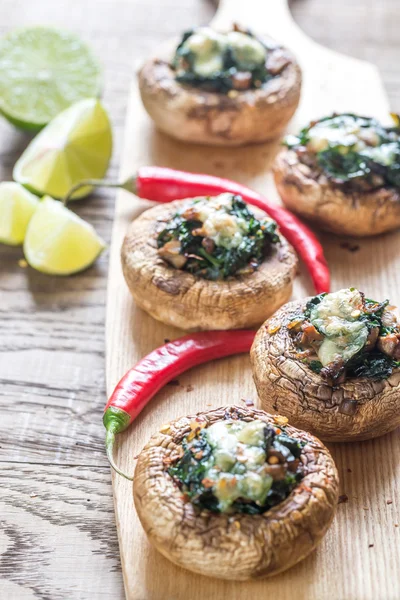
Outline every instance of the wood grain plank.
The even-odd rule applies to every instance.
[[[0,556],[1,598],[39,598],[43,600],[64,600],[68,598],[122,598],[118,545],[114,533],[112,502],[108,468],[97,469],[82,467],[2,464],[2,494],[0,500]]]
[[[240,584],[209,579],[194,575],[173,565],[151,548],[131,504],[131,485],[114,474],[113,482],[126,595],[129,600],[174,600],[230,597],[235,600],[264,598],[270,595],[279,600],[291,600],[294,589],[298,599],[392,600],[400,596],[399,555],[396,549],[399,540],[397,508],[386,501],[398,495],[398,470],[395,459],[400,440],[399,431],[381,440],[349,446],[338,444],[332,448],[341,476],[342,494],[349,495],[349,502],[340,506],[337,519],[317,552],[282,576],[264,581]],[[336,54],[313,43],[289,20],[284,1],[270,2],[230,0],[224,3],[215,21],[221,27],[235,19],[259,30],[259,23],[279,40],[287,43],[296,53],[304,70],[304,89],[299,111],[291,125],[292,130],[313,117],[337,110],[350,110],[386,117],[389,106],[376,69],[372,65]],[[137,164],[158,164],[188,170],[220,174],[246,183],[279,201],[268,170],[277,148],[276,143],[239,149],[202,148],[174,141],[155,131],[143,109],[135,82],[132,87],[121,173],[122,180]],[[257,402],[247,357],[236,357],[201,367],[180,378],[178,387],[168,387],[160,393],[131,428],[121,437],[116,459],[125,472],[133,472],[135,456],[151,434],[165,422],[178,416],[252,397]],[[109,392],[127,368],[163,339],[179,335],[178,331],[155,321],[136,307],[130,297],[121,272],[119,253],[123,236],[130,221],[147,206],[141,201],[133,201],[122,191],[117,200],[110,259],[107,320],[107,387]],[[358,252],[351,253],[343,247],[343,239],[324,235],[323,241],[333,272],[333,289],[355,284],[372,296],[388,295],[395,299],[400,286],[399,260],[392,251],[400,242],[400,233],[360,242]],[[310,283],[303,272],[295,283],[294,298],[311,293]]]

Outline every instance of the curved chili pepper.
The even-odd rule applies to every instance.
[[[228,331],[207,331],[190,334],[169,342],[150,353],[129,370],[119,382],[107,403],[103,418],[103,422],[106,429],[106,448],[108,460],[115,471],[129,480],[134,479],[119,470],[113,461],[113,449],[116,435],[126,429],[145,407],[153,396],[168,382],[192,367],[213,360],[231,355],[249,352],[256,332],[251,330],[232,330]]]
[[[311,230],[294,215],[285,209],[270,202],[258,193],[239,183],[211,175],[191,173],[162,167],[141,167],[135,175],[121,184],[98,180],[89,180],[82,182],[70,190],[65,201],[78,189],[83,186],[100,186],[122,188],[142,198],[162,203],[185,198],[206,195],[215,195],[225,192],[241,195],[245,201],[263,210],[276,221],[282,234],[292,245],[308,269],[317,294],[330,291],[330,272],[320,242]]]

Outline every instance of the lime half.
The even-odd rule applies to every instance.
[[[93,263],[105,247],[105,243],[98,235],[92,226],[68,209],[60,202],[46,196],[39,204],[38,208],[30,221],[24,243],[24,251],[25,257],[30,266],[41,272],[56,275],[69,275],[84,270]]]
[[[112,150],[112,135],[110,122],[107,113],[99,100],[93,98],[80,101],[62,112],[33,139],[15,165],[13,173],[14,179],[39,195],[49,195],[55,198],[63,198],[72,186],[85,179],[99,179],[103,178],[107,170]],[[79,190],[72,198],[79,198],[83,197],[89,194],[92,188],[86,187]]]
[[[0,185],[0,242],[9,245],[19,245],[23,243],[28,224],[39,203],[38,198],[32,194],[22,186],[14,182],[2,182]]]
[[[101,68],[88,47],[75,35],[64,31],[43,27],[29,27],[12,31],[0,40],[0,110],[7,119],[17,126],[27,130],[37,131],[48,123],[58,114],[72,104],[84,98],[99,96],[101,87]]]

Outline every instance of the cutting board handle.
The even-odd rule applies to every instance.
[[[234,21],[241,25],[246,26],[259,32],[268,34],[272,37],[290,47],[307,44],[315,44],[301,30],[293,19],[288,6],[288,0],[220,0],[217,11],[211,23],[213,27],[224,29],[230,27]]]

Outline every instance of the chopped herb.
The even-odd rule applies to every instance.
[[[304,312],[304,316],[309,319],[312,310],[314,306],[318,305],[327,294],[326,293],[322,293],[313,297],[307,302],[306,307]]]
[[[289,449],[289,454],[287,455],[288,461],[294,460],[290,457],[290,452],[294,458],[299,458],[302,450],[302,446],[297,439],[293,438],[289,436],[284,432],[275,436],[274,440],[272,445],[276,448],[277,443],[278,444]]]
[[[234,223],[238,223],[238,242],[234,246],[229,233],[224,237],[218,234],[214,241],[209,239],[202,230],[203,222],[200,218],[185,218],[185,211],[176,214],[164,229],[157,235],[157,244],[159,249],[165,248],[167,243],[177,239],[179,243],[179,253],[185,257],[184,264],[180,268],[206,279],[215,280],[225,279],[240,274],[241,269],[248,273],[253,272],[261,263],[267,255],[272,245],[279,243],[279,237],[276,231],[277,226],[275,222],[269,219],[261,220],[257,219],[240,196],[231,195],[228,204],[222,205],[218,212],[219,216],[228,215],[233,217]],[[204,199],[203,203],[193,203],[194,212],[190,213],[196,215],[196,206],[206,207],[207,202],[216,201],[220,197],[216,197],[208,200]],[[207,250],[207,240],[210,244]],[[160,256],[166,257],[160,252]]]
[[[357,355],[347,364],[346,368],[347,372],[350,377],[366,377],[377,381],[387,379],[392,373],[394,368],[400,367],[400,361],[396,361],[379,351],[377,352],[362,352]]]
[[[212,449],[202,431],[199,436],[195,438],[191,444],[184,440],[183,444],[184,453],[175,466],[170,467],[168,471],[171,476],[178,479],[185,487],[185,493],[191,498],[196,498],[200,496],[204,493],[205,489],[202,482],[205,476],[207,468],[207,460],[212,453]],[[194,455],[202,450],[202,457],[199,461]]]
[[[360,320],[365,321],[369,329],[370,330],[378,326],[380,330],[380,336],[389,333],[392,328],[385,327],[382,322],[382,316],[385,309],[389,305],[389,300],[379,303],[373,300],[365,298],[364,302],[366,313],[360,315]]]
[[[323,367],[322,363],[319,361],[315,360],[311,360],[308,364],[309,368],[314,372],[318,374],[320,373]]]

